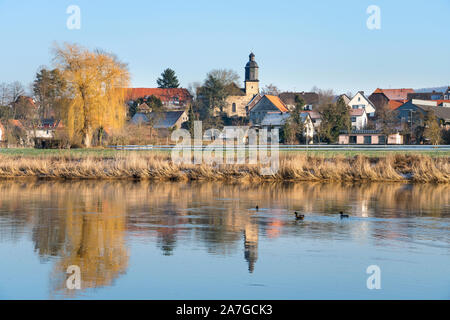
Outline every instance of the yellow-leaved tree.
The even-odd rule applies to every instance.
[[[54,45],[54,61],[56,65],[62,72],[67,84],[68,102],[64,111],[64,120],[70,139],[80,135],[82,143],[85,147],[91,147],[94,132],[106,129],[112,130],[120,128],[124,125],[126,115],[125,100],[126,89],[129,85],[130,77],[127,65],[119,61],[114,55],[100,51],[92,51],[75,44],[66,44],[62,46]]]

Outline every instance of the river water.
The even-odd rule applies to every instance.
[[[368,184],[324,184],[316,183],[281,184],[165,183],[118,181],[43,182],[22,180],[0,182],[0,299],[420,299],[450,299],[450,185]],[[78,266],[81,290],[73,289],[67,283],[72,274],[67,272],[69,266]],[[366,279],[376,276],[380,288],[369,290]],[[295,221],[294,210],[306,215],[305,221]],[[368,266],[377,266],[376,274],[367,274]],[[339,219],[340,210],[350,215],[349,219]]]

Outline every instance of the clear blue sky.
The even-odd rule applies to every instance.
[[[387,88],[406,87],[420,88],[450,84],[450,30],[449,26],[450,0],[369,0],[315,1],[193,0],[148,1],[82,0],[0,0],[0,82],[20,81],[28,86],[39,66],[52,64],[50,48],[53,42],[75,42],[90,48],[100,48],[114,53],[129,64],[133,87],[155,87],[157,78],[164,68],[170,67],[176,70],[183,87],[194,81],[202,81],[209,70],[216,68],[230,68],[238,72],[242,77],[249,52],[253,50],[260,67],[261,85],[272,83],[284,90],[309,90],[314,86],[334,89],[336,93],[361,90],[369,91],[379,87]],[[81,10],[81,30],[68,30],[66,26],[67,15],[66,10],[69,5],[78,5]],[[366,27],[367,7],[374,4],[381,8],[381,30],[370,30]]]

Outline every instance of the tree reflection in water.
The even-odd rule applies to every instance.
[[[407,218],[413,216],[450,217],[450,186],[425,184],[414,185],[385,183],[356,185],[308,183],[286,184],[273,184],[164,183],[111,181],[49,182],[25,181],[2,181],[0,185],[0,240],[16,241],[30,228],[36,253],[44,261],[54,260],[54,270],[50,275],[53,293],[65,291],[66,270],[69,265],[77,265],[81,268],[83,289],[109,286],[128,269],[129,251],[128,237],[148,239],[161,249],[163,256],[176,255],[177,242],[191,241],[206,248],[208,253],[214,255],[229,255],[240,249],[251,273],[255,272],[260,239],[270,240],[286,235],[298,235],[303,237],[331,239],[343,233],[355,238],[383,239],[400,236],[415,237],[409,224],[401,224],[395,228],[373,228],[364,219],[360,224],[339,223],[336,214],[342,210],[355,218],[366,219],[377,218],[388,225],[390,218]],[[294,210],[306,215],[305,221],[297,224],[292,214]],[[253,209],[257,203],[260,211]]]

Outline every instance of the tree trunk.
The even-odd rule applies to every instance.
[[[83,140],[82,142],[85,148],[90,148],[92,144],[92,134],[91,130],[87,129],[85,129],[83,133]]]

